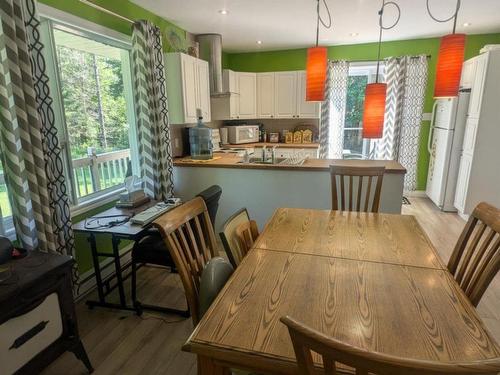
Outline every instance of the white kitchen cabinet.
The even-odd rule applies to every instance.
[[[296,93],[297,93],[297,106],[296,104],[297,111],[296,116],[299,118],[320,118],[320,102],[314,102],[306,101],[306,71],[297,71],[297,81],[298,85]]]
[[[209,76],[209,67],[207,62],[198,60],[196,64],[197,68],[196,87],[198,89],[196,102],[201,110],[204,121],[207,122],[211,121],[210,91]]]
[[[468,89],[472,88],[473,83],[475,75],[477,61],[477,57],[474,57],[464,62],[462,69],[462,71],[460,83],[460,88],[463,89]]]
[[[500,183],[499,151],[498,144],[500,137],[500,128],[499,124],[500,112],[499,100],[500,92],[500,50],[493,50],[476,56],[476,69],[474,75],[462,148],[462,154],[457,181],[455,200],[454,204],[461,216],[469,216],[477,204],[483,201],[500,208],[500,196],[498,187]]]
[[[478,123],[478,119],[469,117],[466,122],[464,134],[463,145],[463,153],[470,155],[472,155],[474,151]]]
[[[483,54],[476,57],[476,68],[474,74],[469,103],[468,117],[473,118],[478,118],[481,110],[481,105],[483,94],[487,68],[488,62],[488,54]]]
[[[202,110],[204,121],[211,122],[210,99],[208,68],[208,62],[182,53],[165,53],[167,95],[169,107],[169,118],[171,124],[183,124],[196,123],[197,119],[197,107]]]
[[[238,83],[239,95],[237,96],[238,100],[239,119],[255,119],[257,116],[257,103],[256,99],[257,91],[257,77],[256,73],[238,72]]]
[[[467,154],[463,154],[460,161],[460,165],[457,180],[456,190],[454,202],[454,206],[458,211],[463,213],[465,209],[465,202],[467,190],[468,182],[470,175],[472,160],[472,156]]]
[[[297,75],[296,71],[289,71],[285,72],[275,72],[275,118],[297,118],[297,101],[296,97],[297,87]]]
[[[274,85],[275,87],[275,74],[272,72],[268,73],[257,73],[257,118],[274,118],[275,102]]]

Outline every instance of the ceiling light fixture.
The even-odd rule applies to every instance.
[[[257,40],[256,43],[260,45],[263,43],[261,40]]]
[[[351,37],[355,37],[359,35],[360,34],[356,32],[352,32],[349,34]]]
[[[438,19],[432,15],[429,6],[429,0],[427,0],[427,10],[430,17],[437,22],[444,23],[453,19],[453,32],[441,38],[439,53],[437,63],[435,85],[434,94],[434,98],[457,97],[458,93],[463,63],[465,51],[466,34],[456,34],[457,17],[461,6],[461,0],[457,0],[457,4],[454,14],[450,17],[446,19]]]
[[[467,22],[463,23],[464,28],[465,27],[468,27],[472,25],[471,23]]]
[[[222,9],[218,11],[221,15],[227,15],[228,13],[229,12],[225,9]]]
[[[315,47],[312,47],[307,50],[306,81],[306,101],[324,101],[324,93],[327,69],[327,47],[318,47],[319,37],[319,28],[320,22],[325,28],[329,29],[332,24],[332,19],[326,0],[322,0],[326,9],[328,16],[328,23],[324,22],[320,15],[320,0],[317,0],[317,8],[316,43]]]
[[[373,139],[382,137],[383,131],[386,99],[387,83],[378,83],[379,77],[379,72],[381,49],[382,34],[383,30],[388,30],[394,28],[400,20],[401,13],[400,8],[395,2],[390,1],[386,3],[385,0],[382,0],[382,7],[378,13],[379,17],[379,32],[378,51],[376,75],[376,82],[368,84],[365,91],[365,97],[362,124],[363,124],[362,137]],[[394,24],[388,27],[383,26],[383,14],[386,6],[392,5],[398,10],[398,16]]]

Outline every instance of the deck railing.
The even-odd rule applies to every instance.
[[[72,160],[72,165],[76,188],[76,194],[78,198],[121,184],[124,180],[130,160],[130,149],[122,150],[99,154],[96,154],[95,148],[89,148],[87,157]]]

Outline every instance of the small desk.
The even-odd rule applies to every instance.
[[[314,210],[278,209],[254,246],[244,259],[189,338],[183,349],[198,354],[200,374],[223,375],[226,368],[239,368],[272,374],[298,374],[295,355],[286,326],[279,321],[281,316],[289,315],[326,334],[364,349],[410,358],[437,361],[472,361],[500,356],[500,348],[487,331],[473,306],[448,271],[443,268],[432,246],[412,216],[346,213]],[[320,357],[313,357],[316,366],[322,366]]]
[[[380,214],[303,209],[278,208],[255,244],[254,248],[351,259],[439,269],[445,268],[432,244],[414,217],[410,215]]]
[[[150,225],[142,226],[129,221],[123,224],[108,228],[94,228],[90,229],[85,227],[85,219],[73,225],[73,230],[78,233],[82,233],[87,234],[90,245],[95,273],[98,295],[98,301],[90,300],[86,301],[88,308],[99,307],[103,307],[135,311],[139,314],[142,309],[149,309],[166,312],[178,313],[184,316],[189,316],[189,312],[180,310],[146,305],[136,306],[129,306],[127,303],[123,281],[122,269],[119,252],[119,245],[122,240],[130,240],[135,241],[141,238],[144,232]],[[109,279],[103,281],[100,268],[99,257],[104,257],[113,258],[118,291],[119,293],[119,303],[106,302],[106,298],[114,288],[109,287]],[[112,216],[121,215],[132,216],[146,209],[155,205],[157,201],[151,201],[143,205],[132,209],[118,208],[114,207],[95,215],[95,217]],[[107,234],[111,235],[112,247],[112,253],[98,251],[95,236],[97,234]],[[114,220],[121,219],[118,217],[99,220],[102,224]]]

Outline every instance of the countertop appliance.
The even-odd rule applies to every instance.
[[[259,142],[259,125],[241,125],[239,126],[227,126],[228,132],[228,140],[230,144],[235,144],[254,143]]]
[[[454,201],[456,187],[461,153],[470,94],[470,90],[462,90],[457,98],[450,98],[438,99],[434,104],[432,115],[428,146],[430,157],[426,191],[427,196],[443,211],[455,212]]]

